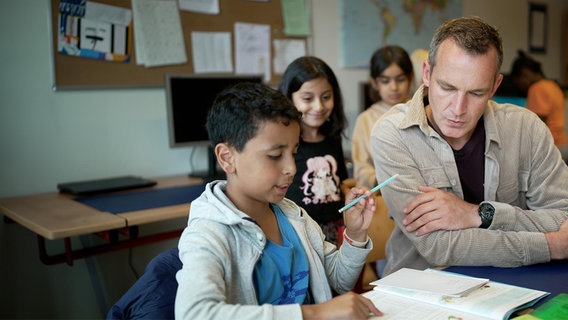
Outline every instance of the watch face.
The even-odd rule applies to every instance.
[[[484,203],[480,205],[479,210],[479,214],[481,218],[483,227],[488,227],[491,223],[493,219],[494,213],[494,208],[491,204],[487,203]]]
[[[491,219],[493,218],[494,210],[493,206],[487,203],[483,203],[481,207],[481,214],[486,217]]]

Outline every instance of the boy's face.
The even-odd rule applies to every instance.
[[[255,137],[248,141],[240,153],[233,149],[232,163],[234,171],[230,176],[227,192],[229,197],[239,209],[244,211],[259,204],[268,203],[277,203],[283,199],[291,183],[296,172],[295,159],[299,142],[300,127],[298,122],[293,121],[286,126],[280,122],[267,121],[262,123]]]

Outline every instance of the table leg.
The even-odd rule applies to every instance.
[[[69,266],[73,266],[73,260],[80,259],[98,254],[116,251],[124,249],[143,245],[169,239],[178,238],[180,237],[183,230],[177,230],[171,231],[139,237],[137,228],[134,228],[131,232],[129,239],[123,241],[113,242],[103,244],[76,250],[72,250],[70,238],[64,238],[65,253],[50,255],[48,254],[46,249],[45,238],[37,234],[39,256],[41,262],[47,265],[51,265],[66,262]]]

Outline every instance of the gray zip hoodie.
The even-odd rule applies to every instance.
[[[175,310],[175,319],[302,319],[300,304],[280,305],[258,305],[253,279],[253,269],[263,252],[266,242],[266,237],[258,225],[245,213],[236,208],[225,194],[226,181],[215,181],[208,184],[201,196],[192,202],[188,224],[179,240],[179,255],[184,267],[175,275],[179,284],[176,297]],[[333,244],[324,241],[324,236],[319,226],[304,210],[288,199],[284,199],[275,205],[280,207],[298,235],[308,259],[310,271],[309,289],[315,303],[322,303],[332,298],[330,286],[340,293],[348,292],[354,285],[360,273],[366,257],[372,248],[371,240],[364,249],[354,247],[345,242],[338,251]]]

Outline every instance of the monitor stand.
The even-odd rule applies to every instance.
[[[216,180],[225,180],[226,176],[225,172],[217,168],[217,160],[215,154],[213,145],[207,145],[207,156],[208,160],[207,171],[203,172],[195,172],[189,173],[189,176],[203,179],[206,182],[210,182]]]

